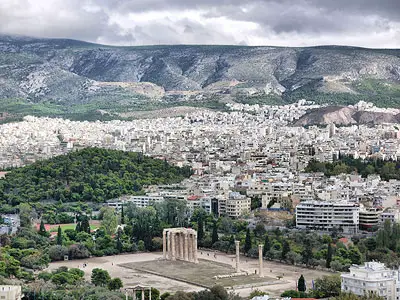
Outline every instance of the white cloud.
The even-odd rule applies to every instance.
[[[381,47],[400,48],[400,0],[339,0],[335,1],[325,0],[218,0],[67,0],[0,0],[0,33],[48,37],[72,38],[107,44],[122,45],[163,44],[231,44],[301,46],[330,44],[349,45],[368,47]]]

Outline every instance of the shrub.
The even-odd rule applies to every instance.
[[[66,247],[59,245],[54,245],[49,248],[48,252],[49,258],[50,256],[51,261],[57,261],[64,260],[64,256],[67,255],[68,255],[68,250]]]
[[[78,259],[87,258],[91,255],[90,254],[88,250],[84,245],[80,244],[74,244],[69,247],[69,258],[72,259]]]

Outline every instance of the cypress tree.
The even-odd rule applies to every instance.
[[[62,235],[62,231],[60,226],[58,226],[57,237],[56,239],[57,245],[62,245],[62,240],[63,242]]]
[[[124,224],[125,217],[124,214],[124,206],[122,203],[121,210],[121,224]]]
[[[245,243],[244,247],[244,251],[247,255],[248,252],[252,247],[251,234],[249,228],[247,228],[246,233]]]
[[[202,218],[199,218],[198,223],[198,235],[197,237],[199,246],[203,245],[202,244],[202,242],[204,238],[204,231],[203,222]]]
[[[269,239],[269,236],[267,235],[266,234],[265,238],[263,250],[263,256],[265,257],[268,251],[269,253],[271,246]]]
[[[219,239],[218,235],[217,226],[217,222],[214,221],[212,235],[212,244],[216,243],[218,240]]]
[[[281,258],[282,260],[286,260],[287,255],[290,251],[291,250],[290,247],[289,242],[288,244],[287,240],[284,240],[283,243],[282,247]]]
[[[43,236],[47,236],[47,232],[45,228],[43,220],[42,219],[40,225],[39,230],[39,234]]]
[[[122,233],[122,229],[120,228],[118,228],[117,235],[116,247],[120,254],[122,252],[123,248],[122,242],[121,239]]]
[[[301,292],[305,292],[306,290],[306,284],[305,279],[303,275],[302,274],[298,280],[298,291]]]
[[[307,265],[308,266],[310,261],[313,257],[312,247],[311,242],[309,239],[306,239],[304,243],[304,249],[302,253],[303,257],[303,263]]]
[[[326,268],[330,268],[331,267],[331,263],[333,254],[333,251],[331,243],[329,243],[328,246],[326,260]]]
[[[75,230],[77,233],[81,232],[81,222],[77,222],[75,229]]]
[[[85,232],[89,234],[90,234],[90,227],[89,220],[87,216],[84,216],[81,223],[81,231]]]

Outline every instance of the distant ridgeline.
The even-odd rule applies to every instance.
[[[14,206],[24,202],[52,201],[73,202],[79,201],[88,202],[101,202],[127,194],[140,194],[143,186],[149,185],[178,183],[192,174],[190,167],[182,168],[170,165],[167,161],[147,157],[140,153],[128,152],[95,148],[88,148],[82,150],[35,163],[31,165],[11,170],[4,179],[0,179],[0,203],[6,203]]]
[[[335,159],[332,163],[326,162],[319,162],[315,160],[311,160],[308,164],[305,170],[307,172],[323,172],[327,176],[333,176],[338,175],[344,173],[354,173],[362,175],[364,178],[371,174],[376,174],[380,175],[381,179],[387,181],[391,179],[400,179],[400,161],[385,161],[381,159],[375,158],[364,159],[355,159],[350,156],[342,156],[338,159]]]

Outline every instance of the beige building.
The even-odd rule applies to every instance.
[[[232,218],[238,218],[250,212],[251,210],[251,199],[248,197],[239,193],[235,192],[230,192],[228,198],[220,199],[218,199],[219,209],[219,214],[221,215],[225,215]]]
[[[399,279],[399,272],[385,267],[384,263],[374,262],[367,262],[363,265],[354,265],[350,267],[350,273],[341,274],[341,290],[344,292],[350,292],[360,296],[371,292],[375,293],[386,300],[398,300],[400,292],[397,292]]]
[[[0,300],[21,300],[22,298],[22,293],[21,286],[7,285],[0,285]]]

